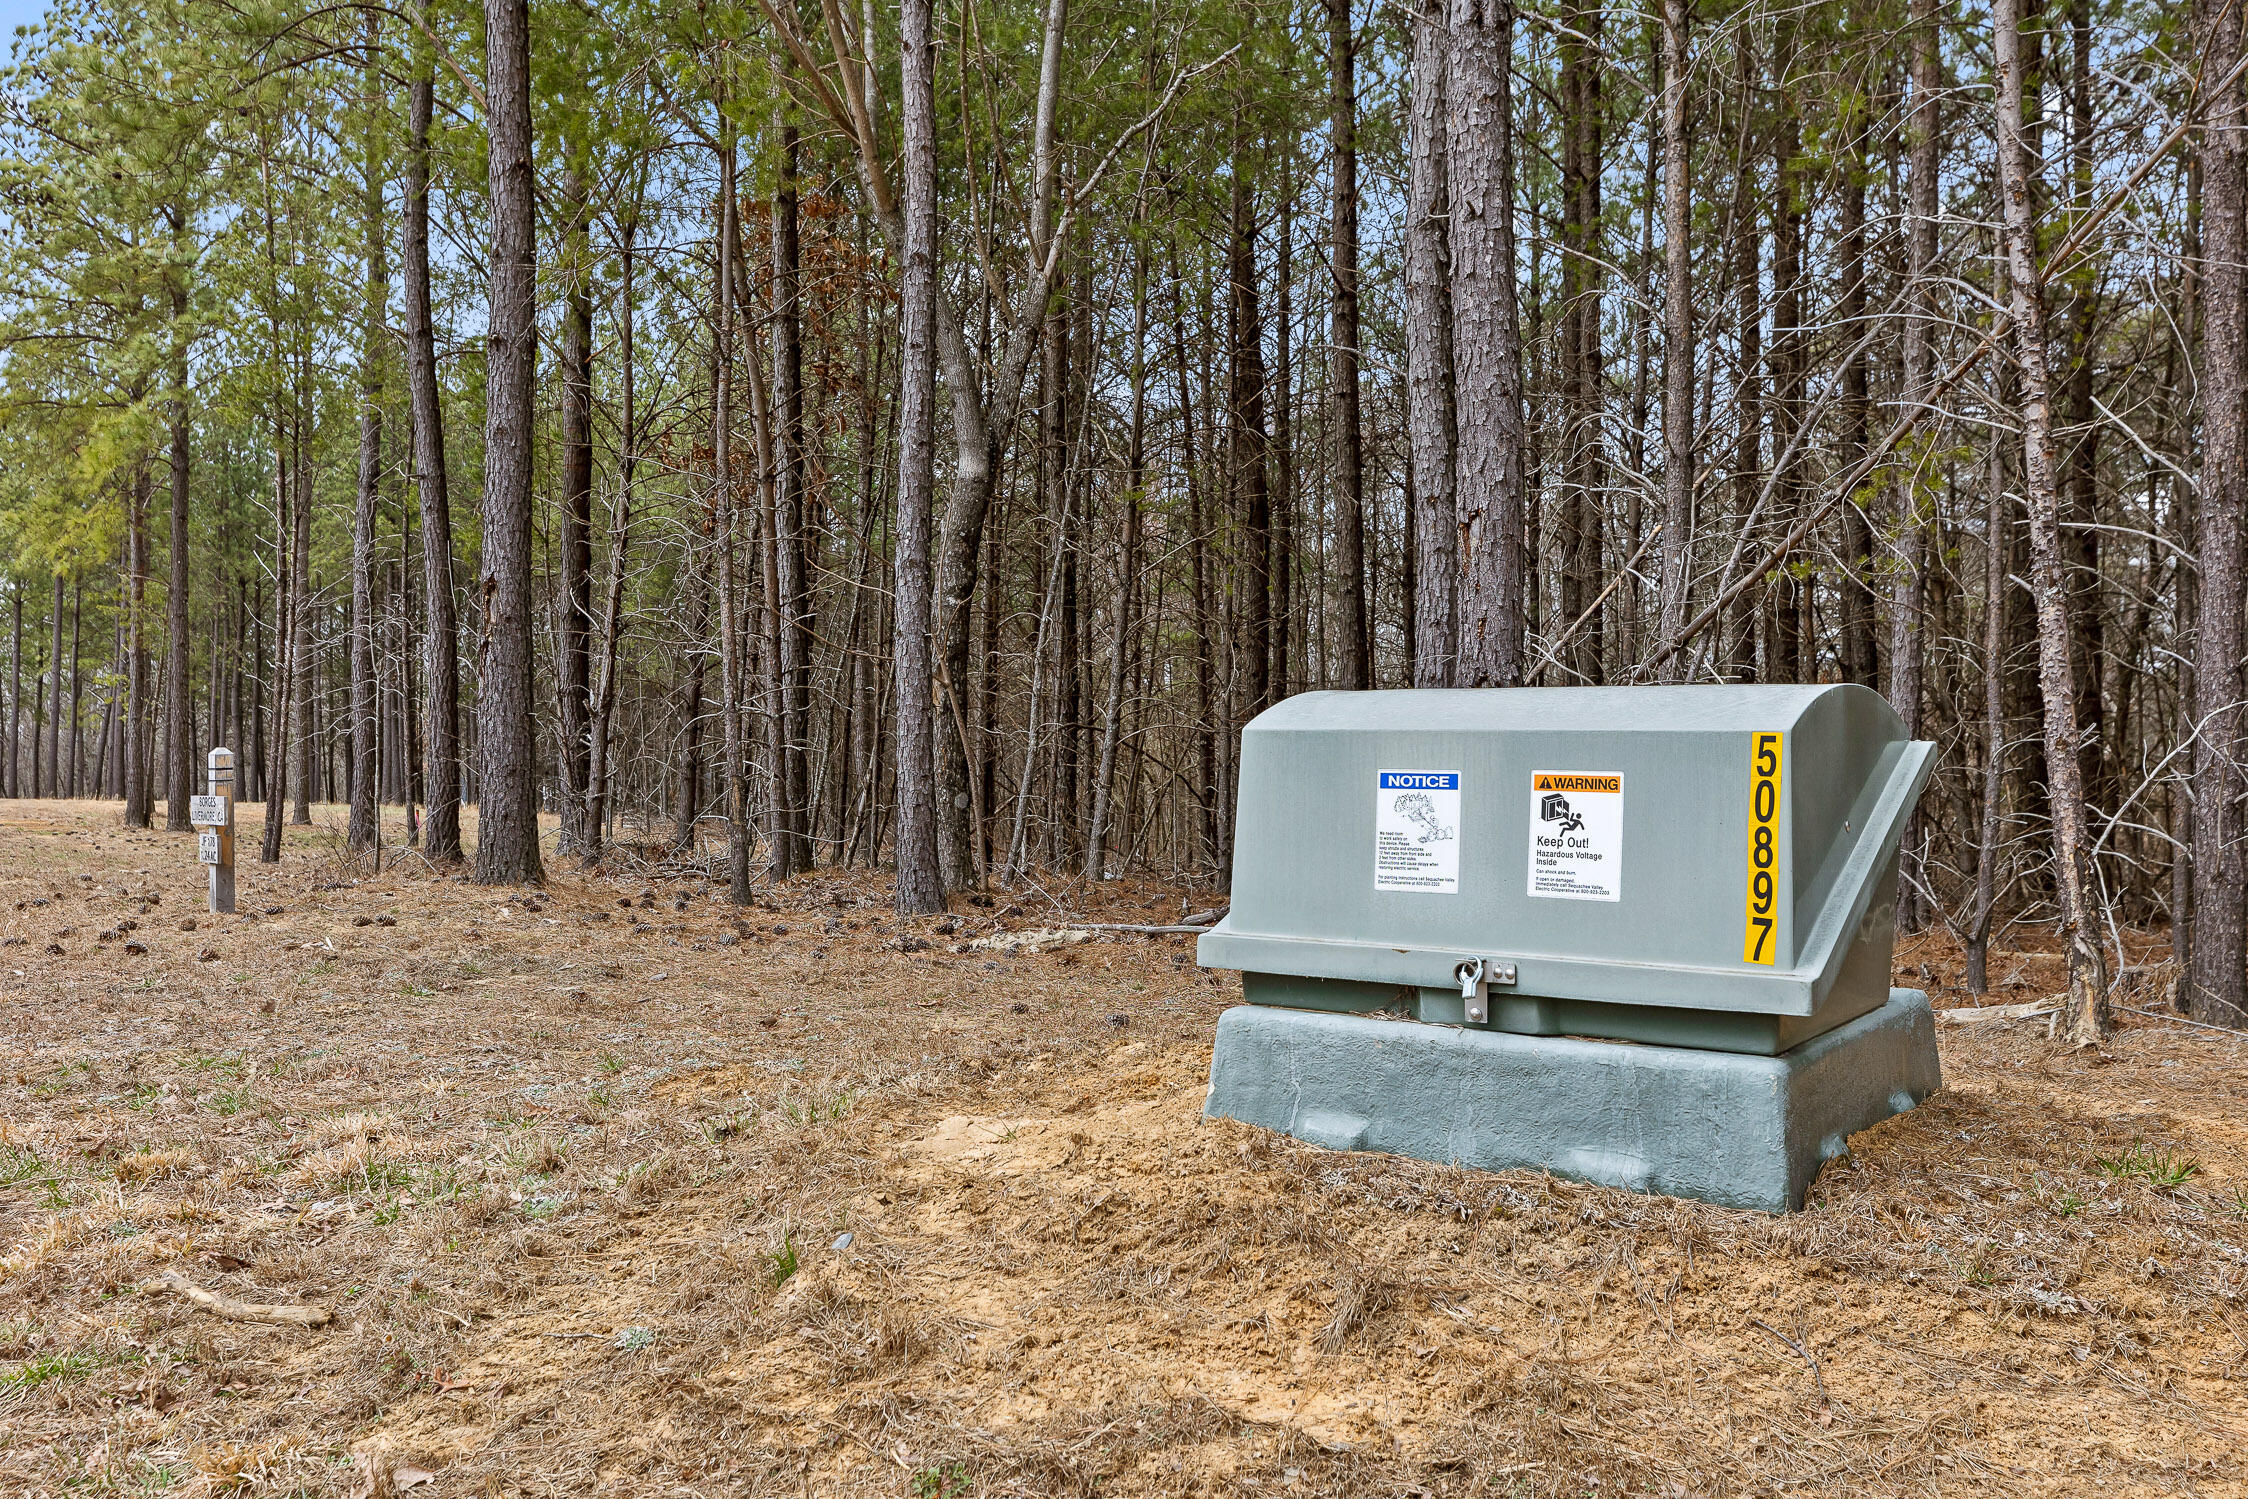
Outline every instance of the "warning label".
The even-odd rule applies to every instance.
[[[1528,894],[1533,897],[1612,901],[1620,900],[1623,781],[1621,774],[1537,772],[1532,777],[1529,821]]]
[[[1375,889],[1424,893],[1458,893],[1462,825],[1460,775],[1452,771],[1383,771],[1377,774],[1374,877]]]

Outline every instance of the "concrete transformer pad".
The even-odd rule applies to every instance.
[[[1258,1124],[1327,1148],[1380,1151],[1485,1169],[1530,1168],[1601,1184],[1777,1213],[1800,1207],[1822,1164],[1845,1153],[1847,1136],[1915,1106],[1941,1085],[1932,1010],[1922,991],[1892,988],[1886,1005],[1776,1056],[1531,1035],[1248,1004],[1229,1008],[1218,1021],[1207,1115]]]

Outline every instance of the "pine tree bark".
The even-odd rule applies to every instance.
[[[1146,249],[1136,245],[1132,269],[1133,315],[1131,382],[1122,554],[1118,568],[1109,651],[1109,677],[1103,704],[1091,816],[1087,828],[1083,874],[1089,882],[1106,877],[1108,844],[1115,804],[1114,789],[1130,651],[1135,629],[1143,489],[1145,485],[1147,281]]]
[[[1603,388],[1600,316],[1603,270],[1601,188],[1603,168],[1603,6],[1578,0],[1570,8],[1567,34],[1561,37],[1563,246],[1562,251],[1562,409],[1565,468],[1559,508],[1560,557],[1558,600],[1562,625],[1574,631],[1563,665],[1571,682],[1595,684],[1602,680],[1601,646],[1606,622],[1604,607],[1598,602],[1602,568],[1605,392]]]
[[[186,286],[177,284],[172,290],[173,354],[172,395],[169,401],[170,557],[167,603],[166,717],[169,725],[167,767],[167,831],[187,831],[192,825],[188,815],[188,798],[193,792],[190,687],[189,563],[190,433],[187,400],[188,369],[184,324],[187,311]],[[174,221],[175,240],[179,235],[181,214]]]
[[[2248,1025],[2242,966],[2248,951],[2248,861],[2243,850],[2243,751],[2248,749],[2248,722],[2244,722],[2242,515],[2248,504],[2248,134],[2247,88],[2238,80],[2208,98],[2200,141],[2202,251],[2199,276],[2200,384],[2203,412],[2197,507],[2197,633],[2193,667],[2195,700],[2191,973],[2186,995],[2188,1012],[2207,1023]],[[2200,0],[2194,15],[2203,78],[2225,79],[2242,55],[2240,8],[2226,0]]]
[[[1332,485],[1335,498],[1334,528],[1341,617],[1337,623],[1341,658],[1338,686],[1361,691],[1371,685],[1371,644],[1364,589],[1364,450],[1361,397],[1358,149],[1355,68],[1357,42],[1352,21],[1352,0],[1326,0],[1329,35],[1331,178],[1330,320]],[[1434,655],[1448,677],[1452,609],[1448,599],[1441,615],[1446,630]],[[1452,546],[1449,515],[1437,529],[1439,546],[1449,557]],[[1416,43],[1427,22],[1415,20]],[[1428,638],[1425,620],[1419,636]],[[1449,589],[1449,573],[1441,581]]]
[[[153,796],[147,743],[143,731],[148,715],[145,627],[148,556],[147,512],[151,486],[147,464],[137,464],[129,487],[126,673],[128,706],[127,721],[123,727],[126,826],[145,830],[152,825]],[[36,765],[32,781],[37,785]]]
[[[259,862],[279,862],[287,803],[289,727],[294,676],[291,665],[294,576],[290,561],[290,538],[293,533],[292,510],[303,499],[292,479],[294,449],[287,439],[287,425],[276,417],[273,431],[275,475],[272,573],[276,584],[273,604],[270,716],[261,724],[265,790],[265,817]],[[129,721],[125,729],[128,781],[136,755],[137,723]]]
[[[1405,289],[1408,427],[1413,477],[1413,501],[1408,548],[1415,565],[1413,686],[1454,686],[1460,657],[1460,565],[1464,536],[1458,498],[1458,416],[1453,333],[1448,81],[1450,43],[1445,0],[1419,0],[1412,22],[1408,206],[1405,230]],[[1346,674],[1354,639],[1348,633],[1354,610],[1363,640],[1365,573],[1363,536],[1344,532],[1336,559],[1341,585],[1359,600],[1345,609]],[[1363,687],[1371,683],[1365,676],[1343,685]]]
[[[62,753],[63,693],[63,637],[65,580],[59,567],[52,575],[52,600],[50,610],[51,641],[48,659],[47,710],[46,737],[47,797],[60,798],[64,793],[64,770]]]
[[[1805,414],[1804,251],[1804,206],[1802,197],[1801,122],[1799,113],[1784,104],[1779,108],[1774,142],[1775,190],[1772,206],[1774,309],[1770,354],[1774,461],[1779,470],[1773,482],[1772,522],[1782,532],[1794,525],[1802,500],[1802,457],[1794,436]],[[1799,585],[1791,571],[1774,571],[1766,600],[1764,681],[1795,683],[1805,676]],[[1796,85],[1796,17],[1783,14],[1773,60],[1773,86],[1783,94]]]
[[[1842,572],[1838,584],[1840,663],[1845,680],[1872,687],[1879,681],[1872,584],[1872,544],[1870,523],[1855,495],[1842,504],[1841,547]],[[1841,188],[1838,218],[1841,291],[1836,310],[1845,337],[1855,344],[1862,332],[1866,309],[1866,201],[1863,133],[1854,135],[1840,161]],[[1870,389],[1868,352],[1860,348],[1847,357],[1841,375],[1839,456],[1845,472],[1856,467],[1869,444]]]
[[[1747,114],[1740,132],[1733,205],[1732,281],[1736,300],[1735,317],[1738,352],[1735,401],[1737,428],[1732,460],[1732,523],[1745,531],[1755,511],[1762,482],[1764,409],[1762,245],[1755,190],[1759,69],[1752,38],[1745,29],[1736,38],[1738,106]],[[1732,617],[1720,622],[1724,675],[1735,680],[1753,680],[1756,676],[1754,603],[1736,604]]]
[[[1902,332],[1902,383],[1908,399],[1923,403],[1932,398],[1936,260],[1940,181],[1941,88],[1939,15],[1936,0],[1912,0],[1910,75],[1911,106],[1907,117],[1908,177],[1906,237],[1908,314]],[[1923,694],[1922,595],[1921,579],[1925,558],[1925,525],[1916,489],[1908,489],[1900,496],[1897,575],[1891,589],[1889,699],[1911,736],[1918,737]]]
[[[1511,98],[1513,0],[1452,0],[1445,88],[1453,363],[1457,453],[1456,507],[1460,560],[1457,686],[1516,687],[1524,681],[1523,434],[1521,341],[1516,293],[1514,226],[1514,134]]]
[[[560,738],[561,847],[570,852],[582,852],[586,837],[583,800],[589,779],[589,721],[591,713],[593,423],[591,210],[585,169],[573,141],[562,184],[564,298],[561,359],[561,510],[558,542],[559,596],[556,602],[558,646],[557,694]]]
[[[482,884],[529,884],[544,880],[539,844],[537,764],[532,714],[531,528],[537,339],[535,294],[534,189],[528,0],[486,0],[488,173],[491,224],[485,480],[482,504],[483,539],[478,588],[484,618],[477,700],[479,830],[473,877]]]
[[[1256,238],[1248,162],[1237,141],[1232,170],[1229,272],[1229,341],[1231,348],[1228,463],[1242,551],[1239,565],[1240,609],[1245,632],[1240,659],[1245,721],[1270,705],[1270,642],[1271,520],[1261,311],[1255,257]]]
[[[893,669],[896,681],[896,872],[894,903],[900,917],[942,910],[943,884],[938,855],[931,637],[930,534],[934,493],[937,276],[936,123],[932,0],[900,0],[903,210],[900,468],[895,545]],[[961,641],[964,658],[967,587],[960,589]]]
[[[811,790],[808,757],[812,624],[805,540],[806,472],[801,323],[798,140],[795,124],[784,115],[779,127],[780,160],[771,219],[773,290],[773,487],[774,573],[779,652],[778,704],[781,718],[781,757],[774,768],[780,790],[771,865],[776,879],[811,870],[812,859],[807,822]]]
[[[424,578],[424,855],[436,865],[460,861],[461,762],[458,681],[458,631],[442,408],[435,353],[429,253],[429,169],[434,98],[433,63],[428,46],[417,43],[414,75],[409,87],[409,136],[405,167],[403,255],[406,362]],[[421,0],[420,24],[427,27],[429,0]]]
[[[12,679],[9,703],[9,737],[6,761],[7,796],[20,799],[24,794],[21,772],[21,726],[23,631],[22,584],[18,579],[10,581],[12,621],[11,669]]]
[[[2111,1026],[2105,961],[2094,930],[2089,863],[2090,842],[2080,765],[2075,691],[2067,614],[2047,347],[2045,286],[2037,258],[2028,157],[2023,138],[2020,0],[1993,0],[1993,28],[2000,194],[2010,278],[2010,312],[2021,379],[2024,474],[2036,599],[2039,671],[2054,847],[2054,882],[2068,958],[2069,995],[2055,1028],[2076,1045],[2097,1045]]]
[[[624,216],[619,235],[618,351],[620,387],[617,502],[611,525],[611,554],[602,620],[596,693],[591,706],[588,733],[588,770],[580,847],[588,864],[597,861],[604,847],[614,771],[611,742],[618,684],[619,652],[631,531],[637,446],[636,375],[634,354],[635,268],[638,203]]]
[[[722,93],[716,102],[720,118],[719,167],[719,231],[714,262],[713,379],[712,416],[713,496],[720,645],[723,781],[728,829],[728,900],[737,906],[753,902],[747,751],[743,699],[746,683],[741,657],[743,642],[737,558],[738,522],[732,449],[735,299],[739,229],[734,128]]]
[[[384,320],[388,309],[388,272],[383,221],[383,188],[379,139],[371,126],[363,146],[363,215],[365,278],[361,360],[358,483],[354,516],[351,569],[352,607],[350,650],[352,752],[347,847],[356,852],[379,845],[376,769],[377,702],[375,592],[375,531],[381,470]],[[365,20],[370,98],[375,94],[376,22],[371,12]]]
[[[1661,671],[1663,681],[1683,682],[1690,657],[1679,648],[1686,620],[1693,548],[1694,402],[1695,387],[1690,228],[1691,145],[1687,135],[1690,0],[1663,0],[1664,73],[1662,86],[1665,264],[1663,371],[1664,507],[1659,612],[1661,641],[1668,650]]]

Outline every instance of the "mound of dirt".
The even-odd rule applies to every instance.
[[[191,843],[116,829],[113,808],[0,802],[0,1008],[0,1489],[581,1494],[1569,1494],[2242,1492],[2243,1378],[2248,1371],[2248,1125],[2239,1040],[2138,1018],[2103,1055],[2057,1049],[2032,1019],[1944,1028],[1945,1091],[1853,1141],[1800,1214],[1770,1218],[1556,1180],[1325,1151],[1201,1114],[1211,1026],[1236,986],[1191,967],[1191,938],[1102,932],[1055,951],[948,950],[947,941],[1152,920],[1211,894],[1119,880],[1017,916],[898,924],[874,876],[824,871],[730,908],[698,867],[645,865],[500,896],[403,859],[377,877],[342,860],[333,826],[294,831],[280,867],[244,867],[244,908],[279,912],[148,934],[145,957],[57,934],[110,927],[152,895],[195,907]],[[166,1287],[167,1272],[239,1304],[332,1309],[320,1327],[237,1321]],[[1900,949],[1899,973],[1955,1005],[1956,953],[1922,940]],[[2026,951],[1994,963],[1994,1003],[2033,1003],[2052,965]]]

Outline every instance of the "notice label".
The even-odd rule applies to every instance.
[[[1623,780],[1619,773],[1534,772],[1530,798],[1528,865],[1528,894],[1533,897],[1610,901],[1620,900]]]
[[[198,834],[198,857],[200,864],[215,865],[221,861],[221,835],[216,832],[203,832]]]
[[[216,795],[192,795],[190,799],[189,811],[191,824],[199,826],[223,826],[226,822],[226,798]]]
[[[1374,879],[1375,889],[1424,893],[1458,893],[1461,822],[1460,774],[1456,771],[1379,771],[1376,802]]]

